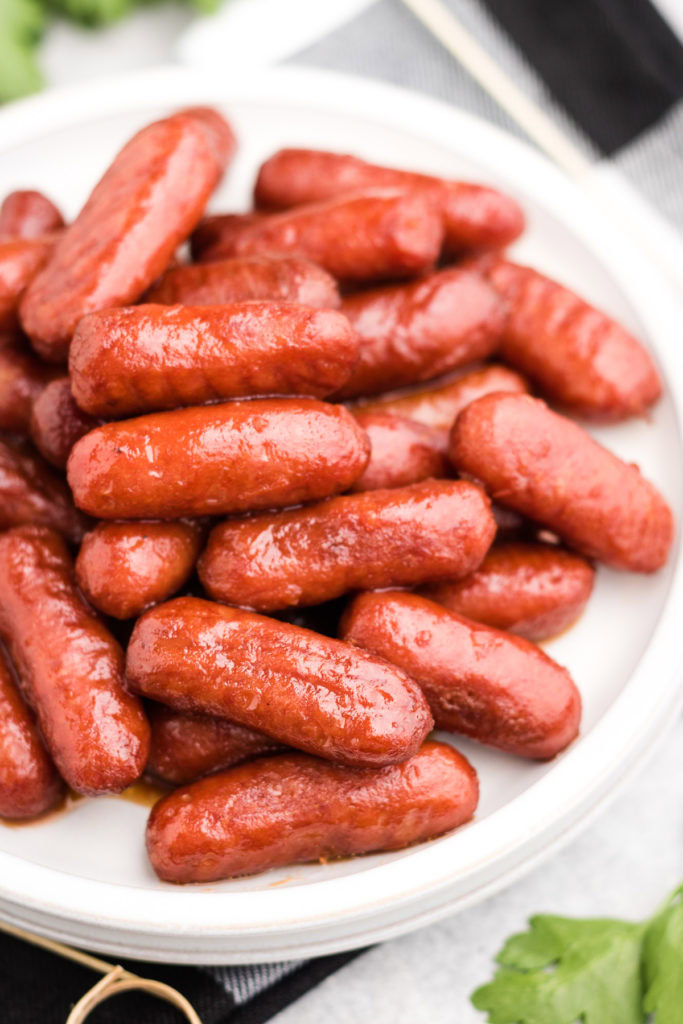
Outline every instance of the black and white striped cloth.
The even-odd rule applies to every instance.
[[[551,116],[593,162],[617,167],[671,225],[683,230],[683,45],[655,7],[643,0],[445,0],[455,14],[501,66]],[[373,77],[421,91],[475,113],[518,135],[519,129],[397,0],[375,0],[351,20],[292,58],[290,62]],[[206,1024],[256,1024],[266,1021],[360,952],[308,961],[232,968],[196,968],[132,964],[131,970],[169,982],[187,995]],[[93,983],[91,973],[5,937],[0,938],[0,989],[3,1024],[62,1021],[65,1008]],[[174,1024],[178,1012],[155,1001],[128,998],[124,1013],[137,1024]],[[122,1006],[116,1001],[102,1005],[96,1018],[104,1024],[120,1022]]]

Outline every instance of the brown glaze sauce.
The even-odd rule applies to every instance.
[[[119,794],[110,794],[106,799],[113,799],[122,800],[145,807],[151,808],[161,797],[167,795],[173,788],[155,780],[142,778]],[[60,805],[46,814],[34,818],[18,820],[0,818],[0,826],[13,829],[26,828],[38,825],[43,825],[69,813],[79,804],[88,798],[70,789]]]

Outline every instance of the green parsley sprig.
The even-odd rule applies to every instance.
[[[67,18],[85,26],[93,28],[113,22],[123,17],[136,7],[148,5],[156,0],[0,0],[0,102],[11,100],[41,88],[43,81],[37,60],[38,47],[50,17],[54,15]],[[222,0],[182,0],[200,12],[208,13],[216,9]]]
[[[616,1024],[642,1024],[651,1018],[654,1024],[683,1024],[683,889],[681,885],[649,921],[637,923],[606,919],[575,919],[541,914],[530,919],[530,930],[510,937],[496,959],[500,965],[492,981],[476,990],[471,997],[474,1007],[487,1013],[490,1024]]]

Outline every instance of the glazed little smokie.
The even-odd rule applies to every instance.
[[[581,697],[568,672],[532,643],[522,638],[463,618],[416,594],[385,592],[362,594],[355,598],[341,620],[339,636],[403,669],[420,684],[432,710],[437,728],[462,733],[484,743],[522,757],[545,760],[554,757],[577,736],[581,714]]]
[[[34,239],[57,231],[64,226],[64,220],[60,212],[51,200],[40,192],[32,190],[18,190],[7,195],[0,207],[0,241],[19,239]]]
[[[244,259],[252,259],[251,255],[245,257],[229,255],[234,240],[238,239],[246,227],[263,222],[265,215],[255,212],[233,213],[211,214],[203,217],[192,235],[190,242],[191,252],[194,262],[193,266],[202,266],[206,264],[224,264],[228,260],[232,262]],[[274,254],[266,245],[263,250],[253,254],[253,258],[270,257],[275,256],[279,258],[290,256],[277,250]]]
[[[62,777],[77,792],[88,795],[120,792],[137,779],[144,769],[149,747],[149,727],[139,700],[125,689],[123,679],[123,651],[77,591],[71,559],[60,536],[46,527],[19,527],[0,535],[0,637],[7,647],[24,694],[34,710],[47,747]]]
[[[618,323],[560,284],[530,268],[499,259],[488,271],[488,278],[507,300],[508,311],[500,349],[501,358],[528,376],[544,397],[585,418],[601,421],[617,421],[645,413],[661,394],[661,383],[653,361],[644,347]]]
[[[569,546],[616,569],[653,573],[665,564],[673,538],[673,517],[667,502],[636,466],[627,464],[591,438],[579,425],[552,411],[540,400],[521,395],[491,394],[469,405],[458,417],[451,434],[450,455],[455,468],[481,481],[494,501],[504,504],[557,533]]]
[[[434,723],[419,686],[401,670],[337,640],[260,615],[197,598],[181,597],[152,609],[138,620],[127,648],[126,675],[130,687],[139,694],[180,711],[220,716],[264,733],[279,742],[343,764],[377,766],[403,761],[415,753]]]
[[[268,612],[293,606],[317,604],[354,589],[412,586],[438,579],[451,579],[468,574],[479,566],[495,537],[496,526],[488,500],[480,488],[466,481],[428,480],[405,487],[346,495],[299,509],[225,521],[213,529],[197,569],[206,592],[215,599]]]
[[[257,300],[290,301],[317,308],[337,309],[341,301],[336,280],[317,264],[297,256],[278,256],[264,253],[245,257],[221,260],[209,263],[179,266],[169,269],[146,294],[145,301],[149,303],[196,305],[212,305]]]
[[[243,761],[282,750],[284,745],[260,732],[223,718],[180,712],[150,701],[148,708],[151,730],[150,752],[145,771],[155,778],[176,786],[187,784],[205,776],[228,768]]]
[[[444,449],[443,437],[440,433],[403,417],[385,413],[375,413],[358,410],[353,412],[357,421],[369,438],[371,447],[370,460],[363,474],[352,484],[351,491],[356,492],[401,487],[430,478],[440,478],[452,475]]]
[[[346,317],[336,310],[318,310],[291,302],[279,303],[268,301],[205,306],[147,304],[97,312],[81,319],[70,348],[69,367],[73,395],[80,408],[92,415],[114,418],[232,398],[265,395],[304,395],[322,397],[335,391],[347,380],[358,357],[359,342]]]
[[[135,302],[162,273],[178,245],[196,225],[236,146],[230,127],[217,112],[197,109],[184,111],[145,127],[120,151],[72,224],[63,232],[43,270],[32,281],[22,300],[21,323],[39,354],[53,362],[66,362],[70,339],[81,316],[96,310]]]
[[[364,470],[369,458],[369,440],[345,407],[303,398],[229,402],[162,412],[104,425],[90,432],[74,445],[67,467],[67,475],[77,506],[101,519],[165,519],[244,512],[311,501],[346,490]]]
[[[378,769],[349,767],[330,763],[299,753],[282,754],[247,763],[175,791],[155,804],[147,824],[146,845],[152,866],[161,880],[178,883],[206,882],[255,873],[290,864],[356,855],[381,850],[397,850],[455,829],[472,818],[479,798],[476,771],[462,755],[446,744],[428,741],[407,762]]]
[[[205,235],[200,226],[195,245],[195,253],[202,261],[272,252],[301,255],[317,263],[342,282],[353,283],[411,277],[433,268],[439,254],[443,233],[440,217],[432,203],[421,195],[396,189],[375,189],[343,196],[282,213],[263,216],[245,215],[241,221],[233,216],[226,218],[225,231],[221,236],[219,219],[214,218],[212,224],[213,243],[197,252]]]
[[[23,819],[35,817],[51,809],[59,803],[64,793],[64,786],[46,750],[34,717],[29,709],[12,677],[11,669],[3,651],[0,646],[0,818]]]
[[[269,209],[283,209],[340,195],[352,189],[382,186],[393,186],[422,192],[434,202],[443,221],[445,249],[454,254],[469,249],[500,248],[512,242],[524,229],[524,213],[512,198],[483,185],[444,179],[435,176],[371,164],[352,155],[315,150],[290,148],[279,150],[261,165],[253,193],[257,206]]]
[[[55,244],[54,237],[33,239],[13,239],[0,242],[0,331],[15,331],[18,326],[18,310],[20,301],[29,284],[48,259]]]
[[[351,375],[335,396],[346,399],[383,392],[433,378],[466,364],[489,357],[497,348],[504,322],[505,306],[493,288],[478,273],[454,267],[428,275],[414,282],[358,292],[344,298],[341,308],[360,340],[360,355]]]
[[[45,388],[57,376],[55,368],[36,358],[26,343],[14,338],[0,339],[0,430],[26,435],[28,433],[32,407]]]
[[[429,584],[420,589],[420,593],[457,614],[493,627],[515,633],[535,642],[548,639],[564,631],[578,618],[590,599],[596,571],[587,560],[558,546],[550,544],[511,541],[494,545],[476,571],[461,580]]]
[[[23,444],[10,444],[0,439],[0,530],[23,525],[44,525],[56,530],[70,542],[76,544],[81,540],[88,527],[88,520],[74,505],[70,491],[63,479],[36,453],[28,446]]]
[[[73,446],[82,437],[101,424],[102,420],[85,412],[77,406],[72,395],[70,377],[60,376],[43,387],[32,405],[30,415],[30,436],[35,446],[47,461],[61,469],[65,469]]]
[[[503,391],[525,393],[529,392],[529,384],[519,373],[501,364],[493,363],[474,370],[458,372],[454,377],[436,381],[424,386],[399,393],[361,401],[356,408],[361,413],[382,412],[403,416],[443,433],[445,446],[449,433],[458,414],[471,402],[489,393]]]
[[[148,608],[169,598],[181,588],[192,572],[201,546],[202,530],[195,522],[122,522],[100,523],[84,537],[76,562],[76,574],[79,586],[92,605],[105,614],[118,619],[137,617]]]

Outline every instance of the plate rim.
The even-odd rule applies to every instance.
[[[73,876],[0,851],[0,902],[15,916],[21,909],[69,924],[72,938],[82,925],[101,936],[127,933],[155,943],[161,936],[198,941],[197,962],[206,962],[208,948],[221,941],[289,938],[290,943],[318,929],[327,931],[367,920],[362,943],[370,942],[384,914],[405,911],[450,890],[452,899],[466,900],[473,878],[485,885],[538,859],[562,832],[575,833],[595,805],[617,792],[620,766],[644,753],[683,699],[673,653],[677,636],[676,608],[683,604],[683,554],[677,537],[674,555],[675,565],[664,608],[647,647],[616,701],[586,736],[555,763],[550,772],[489,817],[436,843],[419,845],[409,856],[350,875],[292,887],[245,892],[205,892],[212,887],[153,890]],[[410,90],[355,76],[292,66],[259,72],[253,77],[169,66],[108,77],[88,84],[64,87],[20,101],[0,113],[1,152],[86,118],[135,110],[144,94],[146,105],[176,105],[189,102],[274,101],[375,119],[444,145],[444,138],[476,137],[477,147],[470,157],[485,159],[500,147],[514,155],[515,171],[506,168],[505,176],[519,179],[528,167],[542,206],[547,195],[554,196],[548,208],[555,213],[562,201],[566,228],[570,211],[574,219],[571,230],[588,247],[633,306],[664,369],[676,416],[679,445],[683,407],[683,357],[674,344],[667,345],[664,321],[677,310],[671,293],[633,246],[577,186],[525,142],[470,113]],[[477,851],[482,845],[492,847],[500,829],[509,829],[510,841],[485,861]],[[448,846],[457,840],[462,869],[454,872]],[[637,706],[643,689],[652,694],[647,715]],[[583,789],[578,792],[574,777],[580,761]],[[260,957],[254,947],[237,963]],[[539,808],[556,808],[540,823]]]

